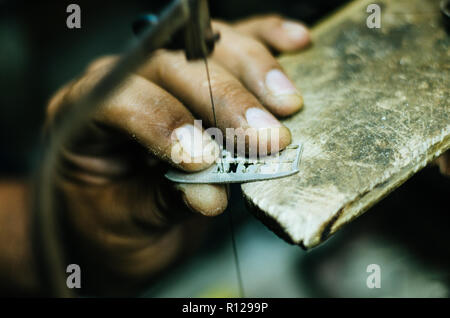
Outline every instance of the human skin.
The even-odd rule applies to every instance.
[[[116,295],[134,292],[171,264],[202,237],[201,233],[208,218],[221,214],[226,208],[229,198],[226,186],[174,184],[165,179],[162,174],[169,165],[190,172],[201,170],[210,165],[206,162],[188,163],[176,163],[171,160],[172,132],[177,131],[182,135],[192,130],[185,128],[193,124],[194,119],[202,119],[205,127],[214,126],[204,65],[202,61],[187,62],[182,53],[160,50],[141,68],[127,80],[126,84],[104,103],[99,111],[92,117],[76,140],[62,149],[56,184],[65,207],[65,217],[75,240],[76,255],[82,258],[75,261],[83,265],[81,270],[100,295]],[[217,115],[217,126],[221,129],[254,127],[280,130],[279,147],[283,148],[290,143],[290,132],[276,118],[292,115],[301,109],[303,101],[299,92],[289,81],[269,49],[283,52],[303,49],[310,44],[311,39],[307,29],[301,24],[274,15],[251,18],[231,25],[216,21],[212,27],[221,33],[221,39],[209,60],[211,80]],[[0,280],[27,292],[39,291],[39,281],[34,270],[30,241],[29,188],[24,182],[7,180],[0,184],[0,202],[8,202],[0,206]],[[45,131],[51,136],[55,118],[61,115],[115,63],[117,56],[101,57],[89,65],[82,76],[66,85],[54,95],[49,104]],[[450,175],[450,160],[448,153],[437,160],[442,172]]]

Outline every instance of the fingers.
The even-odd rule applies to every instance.
[[[221,214],[226,209],[228,202],[228,194],[226,185],[202,184],[179,184],[175,186],[183,193],[183,202],[192,210],[206,216],[215,216]]]
[[[255,96],[248,91],[240,82],[240,81],[219,65],[211,62],[209,66],[210,76],[215,105],[217,125],[226,135],[227,139],[234,142],[234,138],[246,138],[246,151],[249,146],[253,149],[257,148],[262,141],[267,141],[266,145],[268,152],[277,151],[284,148],[289,144],[291,139],[289,130],[278,121],[271,113],[264,109]],[[154,57],[145,67],[140,70],[140,74],[163,87],[187,105],[191,111],[205,120],[208,126],[214,126],[214,118],[213,114],[204,62],[202,61],[188,63],[182,53],[164,52]],[[264,139],[267,134],[274,137],[270,139]],[[246,132],[253,136],[245,136]]]
[[[111,55],[107,55],[99,58],[90,63],[86,69],[86,73],[89,73],[97,70],[103,68],[108,67],[115,63],[118,59],[118,56]]]
[[[94,117],[95,123],[118,130],[136,140],[153,154],[179,168],[189,171],[201,170],[213,162],[218,154],[218,146],[202,129],[201,125],[195,125],[193,115],[175,98],[160,87],[137,75],[132,75],[111,97],[106,100]],[[183,215],[181,211],[186,209],[177,204],[181,194],[181,200],[191,211],[208,216],[218,215],[224,211],[228,202],[227,190],[225,185],[202,185],[172,184],[163,179],[155,183],[155,175],[148,172],[154,167],[139,166],[140,176],[124,186],[133,190],[134,196],[128,195],[131,200],[125,206],[132,206],[137,218],[147,223],[160,225],[172,220],[170,214],[175,219]],[[89,151],[84,151],[88,148],[84,142],[83,151],[72,152],[64,151],[64,157],[76,166],[88,176],[87,183],[105,186],[109,183],[92,181],[100,175],[104,178],[122,174],[117,167],[118,161],[110,155],[99,158]],[[82,79],[68,86],[52,100],[51,114],[59,112],[64,105],[63,100],[70,102],[76,100],[85,91],[94,85],[114,62],[114,58],[107,57],[91,64],[87,73]],[[95,126],[89,130],[88,137],[95,140],[96,150],[98,145],[115,143],[111,138],[111,134]],[[158,193],[156,198],[148,192]],[[113,165],[107,163],[111,160]],[[174,187],[178,192],[174,193]]]
[[[436,159],[436,163],[438,164],[440,171],[443,175],[450,176],[450,152],[448,151]]]
[[[288,20],[276,15],[267,15],[263,16],[259,16],[247,19],[239,22],[234,25],[235,29],[241,32],[249,35],[261,41],[269,46],[274,48],[279,51],[283,52],[301,49],[307,46],[311,43],[311,38],[308,29],[302,24],[298,22]]]
[[[133,185],[127,187],[133,189],[131,193],[127,196],[130,202],[126,205],[131,207],[135,218],[145,224],[149,224],[159,228],[180,222],[192,216],[192,213],[204,215],[209,217],[219,215],[226,209],[228,202],[228,193],[226,185],[196,184],[189,184],[173,183],[166,179],[161,175],[153,173],[152,178],[148,178],[148,173],[143,173]]]
[[[221,33],[221,42],[216,46],[213,57],[217,61],[224,66],[239,79],[249,90],[255,94],[265,107],[278,116],[288,116],[298,111],[303,106],[303,100],[300,93],[294,85],[285,74],[276,60],[265,46],[258,41],[248,36],[237,32],[225,24],[216,22],[213,27]]]
[[[125,82],[113,95],[106,100],[94,116],[94,121],[125,133],[131,138],[137,141],[157,157],[183,170],[194,171],[203,169],[210,165],[216,158],[218,154],[218,146],[208,135],[203,133],[201,125],[195,125],[193,115],[178,100],[160,87],[137,75],[132,75]],[[66,98],[75,100],[84,91],[90,88],[104,73],[104,69],[99,69],[88,74],[72,86]]]

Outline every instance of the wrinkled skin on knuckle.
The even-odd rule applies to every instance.
[[[280,23],[282,23],[284,19],[281,15],[277,14],[268,14],[260,16],[261,19],[266,21],[272,25],[282,24]]]

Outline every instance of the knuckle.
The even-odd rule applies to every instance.
[[[217,29],[226,28],[231,28],[230,24],[222,20],[217,19],[213,19],[212,22],[213,29],[214,28],[219,28]]]
[[[170,138],[172,134],[175,130],[176,129],[188,123],[193,125],[193,119],[188,116],[183,112],[179,111],[174,111],[170,112],[167,117],[166,115],[166,120],[163,122],[154,127],[158,130],[158,135],[162,136],[165,138]],[[158,115],[154,117],[162,118],[158,116]],[[162,113],[161,116],[163,116]],[[155,119],[152,120],[155,121]]]

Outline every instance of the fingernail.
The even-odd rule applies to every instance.
[[[218,148],[218,144],[212,140],[210,136],[199,128],[190,124],[186,124],[174,130],[176,138],[186,154],[190,155],[190,158],[185,158],[184,162],[205,162],[210,163],[215,160],[219,152]]]
[[[266,85],[272,95],[300,95],[296,88],[283,72],[277,69],[274,69],[266,73]]]
[[[246,119],[249,125],[250,126],[254,128],[263,128],[282,127],[281,123],[277,120],[274,116],[267,112],[258,108],[249,108],[246,112]]]
[[[289,37],[293,40],[303,40],[309,38],[309,32],[307,28],[302,25],[298,23],[287,21],[282,24],[283,28],[286,32]]]

